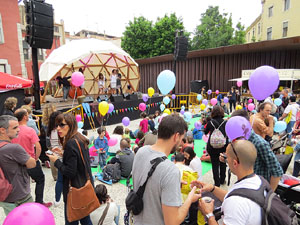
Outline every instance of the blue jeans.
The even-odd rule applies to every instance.
[[[106,161],[107,157],[106,153],[99,153],[99,164],[102,170],[103,168],[106,164]]]
[[[296,121],[290,121],[287,125],[286,132],[289,133],[291,132],[293,128]],[[291,139],[291,135],[292,137],[291,133],[289,136],[288,134],[288,138]]]
[[[61,201],[60,200],[63,188],[63,177],[60,171],[58,169],[57,182],[56,180],[55,191],[55,201],[57,202]]]
[[[78,225],[80,220],[80,224],[83,225],[93,225],[92,223],[89,215],[77,221],[69,222],[67,219],[67,211],[66,213],[67,207],[67,203],[65,202],[64,210],[65,216],[65,225]]]
[[[67,99],[69,94],[70,87],[63,87],[63,99]]]

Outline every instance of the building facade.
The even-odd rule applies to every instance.
[[[268,40],[272,40],[291,37],[298,36],[300,35],[300,16],[299,12],[300,6],[300,0],[262,0],[262,12],[251,25],[247,28],[246,33],[246,43]]]

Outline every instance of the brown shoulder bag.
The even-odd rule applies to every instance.
[[[87,169],[81,148],[77,140],[75,140],[79,148],[82,160],[83,161],[87,177],[87,180],[84,186],[80,188],[76,188],[71,186],[71,180],[69,186],[69,192],[67,196],[67,218],[69,222],[71,222],[79,220],[87,216],[92,212],[99,207],[100,207],[100,204],[95,192],[94,188],[90,180],[90,177],[87,171]]]

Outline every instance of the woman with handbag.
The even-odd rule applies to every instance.
[[[120,211],[119,207],[110,197],[107,192],[107,190],[106,186],[102,184],[98,184],[95,188],[95,191],[99,201],[101,205],[99,208],[92,212],[90,216],[91,216],[92,223],[95,225],[118,225],[119,223],[119,217]]]
[[[63,154],[58,149],[54,149],[54,154],[48,156],[61,173],[63,176],[63,197],[65,205],[65,225],[76,225],[80,223],[83,225],[92,225],[89,214],[101,205],[100,204],[95,193],[91,169],[89,163],[88,140],[77,131],[78,127],[74,114],[68,113],[66,114],[61,114],[57,116],[55,122],[60,140],[64,150]],[[55,153],[63,156],[62,162]]]

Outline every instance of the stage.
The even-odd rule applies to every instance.
[[[94,122],[96,129],[101,125],[111,125],[123,122],[122,121],[123,117],[127,116],[131,120],[139,119],[141,112],[138,107],[143,101],[142,99],[132,100],[126,100],[124,97],[123,101],[111,102],[107,101],[108,103],[112,103],[114,106],[114,111],[111,113],[104,116],[104,117],[100,115],[98,107],[99,102],[95,101],[91,103],[88,103],[91,113],[89,114],[83,107],[84,121],[84,125],[83,129],[88,129],[86,130],[92,129],[91,123]],[[157,97],[152,97],[145,103],[147,107],[145,111],[147,115],[154,114],[156,110],[160,110],[160,105],[164,96],[159,96]],[[47,102],[55,105],[58,110],[65,112],[72,109],[72,102],[70,99],[66,102],[62,102],[54,98],[50,98]],[[80,107],[75,108],[75,113],[78,114],[81,112]],[[73,107],[78,106],[78,102],[76,99]],[[41,114],[41,110],[34,113],[36,114]],[[90,115],[90,120],[88,117]]]

